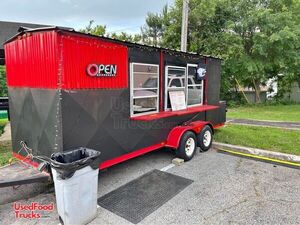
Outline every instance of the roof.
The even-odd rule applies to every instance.
[[[4,42],[5,42],[13,36],[17,34],[19,32],[19,28],[22,27],[26,27],[35,28],[44,27],[48,25],[37,24],[25,23],[16,22],[0,21],[0,49],[3,49],[3,46]]]
[[[180,54],[194,56],[199,56],[217,59],[221,59],[221,58],[208,55],[204,55],[192,52],[185,52],[173,49],[166,48],[147,45],[133,42],[125,41],[120,40],[103,36],[99,36],[91,34],[88,34],[76,31],[74,29],[70,28],[63,27],[51,26],[46,27],[44,26],[45,27],[40,27],[32,29],[25,28],[21,28],[19,33],[13,36],[5,42],[3,43],[5,44],[10,42],[17,38],[20,35],[22,35],[26,33],[30,33],[34,32],[51,30],[55,30],[67,32],[81,35],[93,37],[108,41],[117,43],[125,45],[132,47],[137,47],[161,51],[171,52]]]

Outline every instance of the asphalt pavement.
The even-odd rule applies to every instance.
[[[174,155],[171,151],[159,150],[120,164],[101,172],[99,178],[98,198],[99,197],[154,169],[163,169],[170,173],[194,180],[194,182],[139,223],[140,225],[153,224],[170,224],[174,225],[191,224],[285,224],[300,224],[300,170],[290,168],[233,156],[219,153],[213,150],[203,153],[196,153],[194,159],[179,166],[169,166]],[[59,224],[57,211],[43,212],[43,219],[16,219],[12,202],[0,206],[0,224]],[[132,224],[126,220],[99,206],[97,218],[91,224]],[[37,202],[41,204],[48,204],[55,201],[54,193],[49,191],[27,199],[16,201],[22,203]]]
[[[227,123],[242,125],[255,126],[270,127],[286,129],[295,130],[300,130],[300,122],[294,122],[276,121],[257,120],[245,119],[233,119],[227,118],[226,124]]]

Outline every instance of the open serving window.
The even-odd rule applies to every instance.
[[[170,96],[170,92],[175,91],[184,91],[185,97],[185,103],[187,107],[203,105],[203,80],[196,80],[197,67],[198,69],[197,64],[187,64],[187,67],[170,66],[166,66],[165,79],[165,110],[170,110],[171,108]]]
[[[187,67],[187,81],[188,79],[186,91],[187,101],[187,105],[188,107],[192,106],[196,106],[204,104],[203,103],[203,79],[201,80],[196,79],[196,75],[198,67],[197,64],[188,64]]]
[[[184,91],[185,93],[186,85],[186,69],[185,67],[171,66],[166,66],[165,73],[165,110],[170,110],[171,108],[171,104],[169,94],[172,91]]]
[[[159,106],[160,102],[159,93],[160,93],[159,89],[163,88],[164,98],[164,111],[171,111],[170,92],[180,92],[184,97],[182,104],[185,104],[185,109],[189,107],[200,106],[203,104],[203,79],[199,80],[196,76],[198,65],[196,64],[189,64],[185,67],[179,66],[165,66],[165,85],[161,88],[159,82],[159,65],[155,64],[137,63],[130,63],[130,113],[131,117],[146,115],[160,112],[159,111]]]

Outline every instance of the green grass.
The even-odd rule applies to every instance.
[[[5,126],[8,121],[8,119],[0,119],[0,136],[3,132],[3,130]]]
[[[227,113],[227,117],[229,118],[242,119],[246,119],[267,120],[279,121],[294,122],[300,122],[300,104],[297,104],[293,105],[262,105],[248,106],[244,106],[233,108],[229,108]]]
[[[12,158],[12,152],[11,141],[1,141],[0,144],[0,166],[2,166],[8,163],[10,158]],[[3,128],[4,129],[6,122],[7,124],[7,119],[0,119],[0,136],[3,132]]]
[[[9,161],[12,157],[12,152],[11,141],[3,141],[1,142],[0,143],[0,166],[2,166],[8,163]]]
[[[257,127],[252,126],[236,125],[228,125],[218,130],[217,129],[214,137],[215,141],[229,144],[238,145],[268,150],[286,153],[300,155],[300,131],[287,130],[275,128]]]

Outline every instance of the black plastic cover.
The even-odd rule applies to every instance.
[[[99,169],[100,157],[101,152],[90,149],[81,147],[81,148],[76,149],[63,153],[54,153],[51,155],[50,164],[51,162],[51,167],[56,170],[59,175],[59,178],[63,179],[67,179],[72,177],[76,171],[83,168],[87,166],[91,166],[93,170],[94,169]]]

